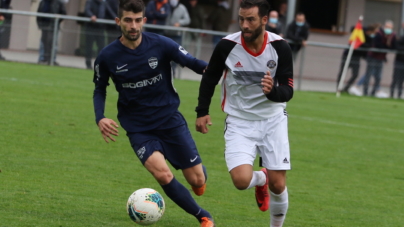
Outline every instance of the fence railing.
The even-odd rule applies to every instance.
[[[36,17],[43,17],[48,18],[55,19],[53,34],[53,41],[51,50],[50,65],[54,65],[54,59],[56,52],[57,40],[59,29],[59,20],[72,20],[78,22],[91,22],[91,19],[87,17],[83,17],[67,15],[52,14],[32,12],[26,11],[12,10],[0,9],[0,12],[3,13],[27,16]],[[221,32],[209,30],[201,29],[197,29],[182,27],[176,27],[163,25],[159,25],[145,24],[144,27],[153,29],[166,30],[178,31],[182,32],[183,40],[187,33],[195,33],[196,40],[193,44],[196,49],[194,56],[198,58],[202,48],[202,37],[198,34],[214,35],[225,36],[231,33],[226,32]],[[323,48],[340,50],[349,48],[348,44],[345,45],[332,43],[320,42],[309,41],[307,43],[307,47],[302,49],[299,54],[299,66],[297,72],[297,82],[298,80],[297,89],[300,90],[301,88],[301,83],[303,75],[304,68],[307,64],[307,58],[308,58],[306,49],[309,47],[321,47]],[[397,50],[391,50],[371,48],[367,49],[363,48],[359,48],[356,50],[369,51],[388,53],[397,53]],[[111,24],[115,24],[114,20],[99,19],[94,23]],[[290,39],[286,41],[291,42]],[[403,54],[404,52],[398,52]]]

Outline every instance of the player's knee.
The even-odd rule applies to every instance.
[[[248,188],[250,182],[246,181],[247,180],[238,179],[234,179],[233,182],[234,186],[239,190],[244,190]]]
[[[158,182],[158,183],[162,185],[166,185],[166,184],[170,183],[173,178],[173,175],[169,169],[168,168],[166,169],[162,169],[153,173],[152,173],[154,177]]]
[[[269,188],[271,191],[272,192],[276,194],[280,194],[284,191],[286,186],[284,181],[277,181],[273,182],[269,182]]]

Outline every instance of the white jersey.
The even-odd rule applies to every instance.
[[[216,85],[223,75],[222,92],[222,110],[229,115],[243,119],[252,120],[260,120],[269,118],[284,111],[286,104],[293,96],[293,63],[290,48],[286,41],[278,35],[268,32],[265,33],[263,46],[259,53],[253,53],[246,47],[241,31],[227,36],[221,40],[215,49],[201,83],[199,102],[197,109],[198,117],[208,114],[210,100],[213,94],[212,89],[212,85]],[[268,70],[274,80],[274,87],[270,93],[266,95],[262,92],[261,80]]]

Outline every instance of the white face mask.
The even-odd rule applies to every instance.
[[[170,0],[170,5],[173,7],[177,6],[178,2],[178,0]]]

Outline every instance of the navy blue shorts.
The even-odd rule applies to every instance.
[[[154,151],[160,151],[175,169],[184,169],[189,168],[201,163],[202,161],[190,132],[184,119],[184,124],[178,126],[173,128],[153,130],[152,131],[133,133],[128,133],[129,140],[134,151],[144,166],[147,159],[152,155]]]

